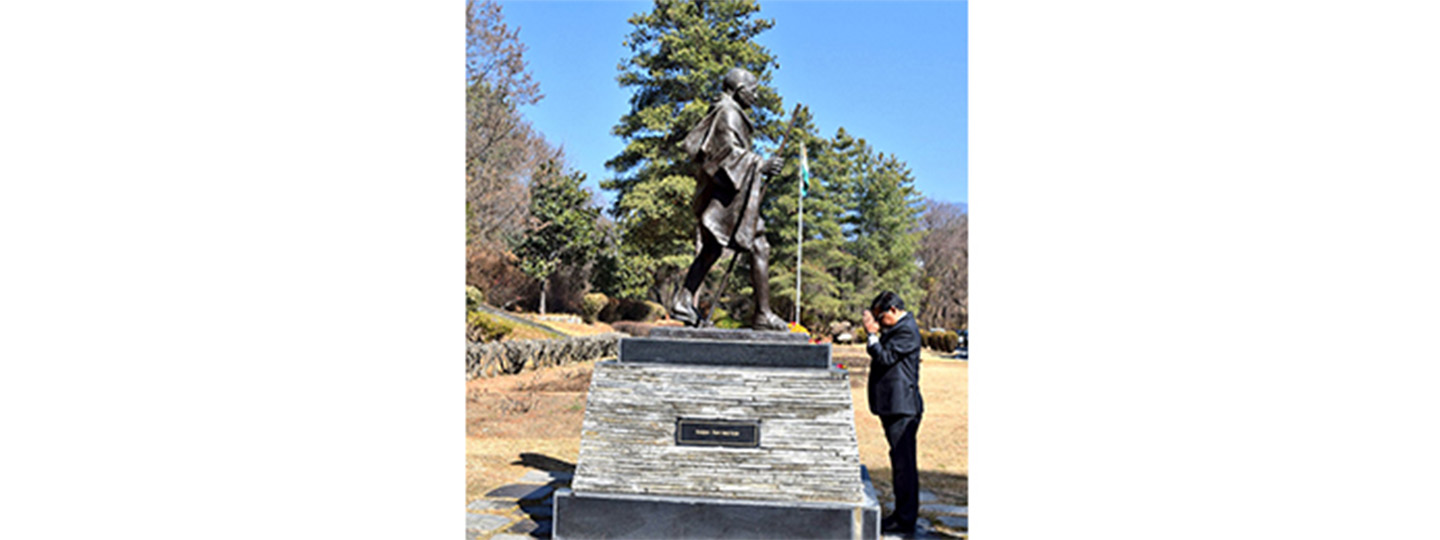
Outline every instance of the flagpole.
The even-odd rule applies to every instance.
[[[805,184],[808,182],[808,160],[806,156],[806,148],[802,140],[801,147],[802,161],[800,182],[798,182],[800,193],[798,208],[797,249],[796,278],[796,292],[794,321],[797,325],[800,323],[801,289],[803,242],[804,197],[806,188]]]

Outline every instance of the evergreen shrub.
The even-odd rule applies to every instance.
[[[472,311],[467,314],[467,337],[472,341],[483,343],[498,341],[514,331],[514,327],[508,323],[482,311]]]
[[[591,293],[583,296],[582,301],[582,318],[586,324],[594,324],[601,313],[608,304],[610,299],[604,293]]]

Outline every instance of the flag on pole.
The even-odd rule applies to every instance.
[[[802,140],[800,150],[801,156],[800,171],[801,169],[800,196],[798,201],[797,222],[797,258],[795,270],[796,280],[794,314],[793,323],[798,327],[800,318],[801,304],[801,280],[803,267],[802,263],[804,234],[803,228],[804,206],[804,199],[809,181],[808,161],[806,147]]]
[[[805,146],[802,141],[801,148],[801,161],[800,165],[801,171],[801,179],[800,194],[802,198],[806,195],[810,176],[808,169],[808,160]]]

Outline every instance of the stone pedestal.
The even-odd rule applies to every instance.
[[[859,464],[848,373],[831,365],[829,345],[812,345],[785,333],[657,328],[650,338],[621,340],[619,360],[595,364],[582,429],[580,454],[572,487],[555,495],[554,538],[879,538],[879,505]]]

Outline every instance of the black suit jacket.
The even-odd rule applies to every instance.
[[[870,412],[876,415],[919,415],[923,413],[923,402],[918,387],[921,340],[918,327],[912,313],[907,313],[894,326],[882,329],[878,343],[866,345],[871,361],[867,387]]]

